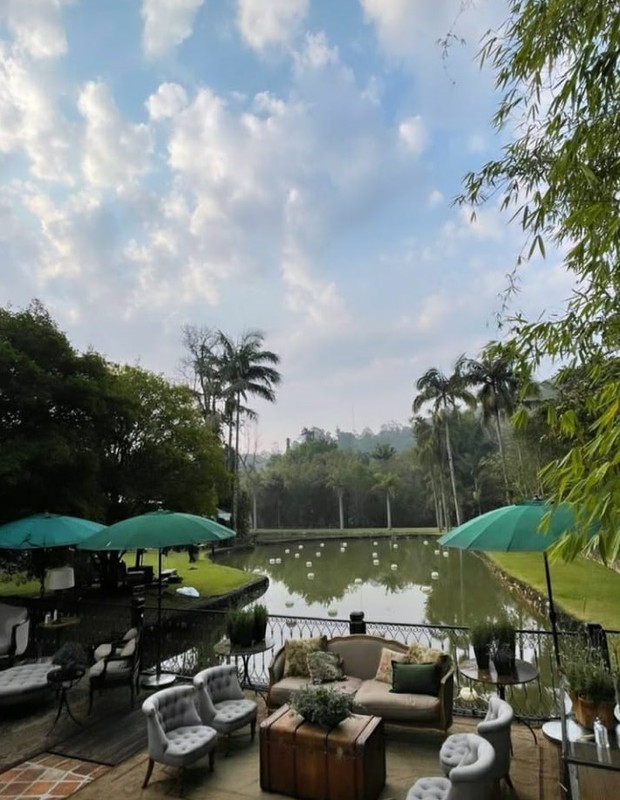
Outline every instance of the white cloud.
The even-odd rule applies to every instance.
[[[434,208],[440,205],[444,202],[445,198],[442,192],[437,189],[433,189],[428,196],[428,200],[427,200],[429,207]]]
[[[181,111],[187,104],[187,95],[185,89],[178,84],[172,83],[164,83],[159,86],[157,92],[148,98],[146,105],[150,118],[156,121],[173,117]]]
[[[150,58],[157,58],[163,56],[191,36],[196,15],[204,0],[142,0],[141,14],[144,21],[143,40],[144,53]]]
[[[244,41],[257,51],[261,51],[271,46],[289,43],[308,12],[309,0],[251,0],[238,0],[237,21],[238,28]]]
[[[78,108],[86,123],[82,161],[83,174],[87,181],[95,187],[120,189],[133,181],[148,169],[152,147],[150,131],[146,125],[128,123],[123,120],[106,85],[101,82],[88,82],[81,91],[78,102]]]
[[[400,138],[408,150],[417,156],[421,154],[427,146],[428,140],[428,133],[425,125],[420,115],[417,115],[403,120],[400,124],[398,130]]]
[[[67,49],[67,42],[62,20],[62,6],[70,4],[73,0],[0,0],[0,20],[5,20],[18,48],[24,51],[34,59],[47,59],[57,57],[65,54]]]

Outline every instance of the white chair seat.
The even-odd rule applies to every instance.
[[[226,754],[230,743],[230,733],[250,724],[251,739],[254,740],[257,717],[257,703],[246,698],[240,685],[236,665],[224,664],[206,669],[194,675],[193,684],[197,691],[199,715],[203,724],[213,727],[226,737]]]
[[[451,787],[451,783],[449,779],[440,777],[432,777],[428,778],[419,778],[407,793],[406,800],[443,800],[447,797]]]
[[[202,725],[191,725],[177,728],[167,733],[168,745],[166,753],[166,763],[172,766],[181,766],[187,762],[188,755],[193,762],[210,751],[216,744],[217,733],[215,729]]]
[[[467,739],[467,734],[451,734],[445,741],[441,747],[439,755],[440,765],[446,776],[449,774],[450,770],[460,764],[470,751]]]
[[[236,729],[250,723],[256,717],[257,711],[257,703],[246,698],[241,700],[230,700],[214,703],[216,714],[210,723],[216,730],[226,733],[233,729]]]

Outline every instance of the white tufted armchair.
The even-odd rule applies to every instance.
[[[209,769],[213,771],[214,751],[217,741],[217,732],[212,728],[202,724],[195,705],[196,691],[193,686],[181,685],[162,690],[152,695],[144,701],[142,709],[147,718],[148,751],[149,759],[146,776],[142,788],[146,788],[150,779],[155,761],[171,766],[183,768],[209,753]],[[181,784],[181,794],[184,788]]]
[[[405,800],[489,800],[493,779],[493,767],[495,756],[493,746],[483,738],[475,734],[463,734],[463,743],[466,747],[461,754],[458,765],[451,768],[448,777],[419,778],[410,789]]]
[[[257,703],[245,698],[239,682],[236,666],[231,664],[224,664],[203,670],[194,676],[193,682],[198,692],[198,708],[202,722],[207,725],[211,726],[226,737],[226,754],[228,754],[230,733],[244,727],[249,724],[251,728],[251,738],[253,742],[255,736],[257,713]]]

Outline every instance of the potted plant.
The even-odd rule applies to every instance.
[[[255,632],[254,625],[254,614],[253,610],[236,609],[229,612],[226,619],[227,632],[232,647],[249,647],[253,644]]]
[[[265,605],[256,603],[253,608],[254,632],[254,642],[258,643],[265,640],[268,620],[269,616],[267,607]]]
[[[507,617],[501,617],[491,624],[492,642],[490,646],[490,656],[499,675],[507,675],[512,673],[515,667],[516,647],[516,631],[514,626]]]
[[[489,649],[493,641],[493,630],[491,622],[486,619],[475,623],[470,626],[470,640],[473,647],[475,657],[477,665],[480,670],[489,670]]]
[[[348,717],[352,713],[353,696],[345,692],[324,687],[306,686],[292,692],[289,701],[290,708],[309,722],[330,729]]]
[[[584,727],[591,728],[597,716],[608,729],[614,729],[616,725],[614,714],[614,708],[616,701],[616,692],[617,676],[607,666],[598,650],[582,642],[579,646],[572,648],[570,653],[563,661],[563,669],[568,685],[568,692],[573,704],[572,712],[577,722]]]

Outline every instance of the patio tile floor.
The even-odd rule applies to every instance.
[[[3,800],[49,800],[68,797],[92,781],[109,771],[110,767],[45,753],[40,756],[31,759],[0,774],[0,795]]]

